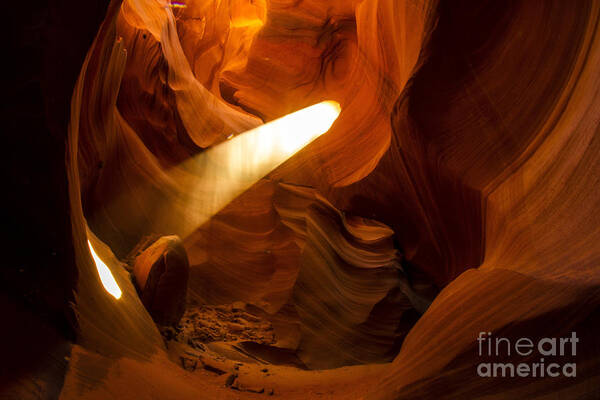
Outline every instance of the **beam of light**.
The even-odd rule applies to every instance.
[[[166,170],[153,166],[147,172],[151,179],[142,179],[139,185],[123,185],[122,193],[106,205],[109,215],[122,215],[125,209],[132,217],[132,221],[140,230],[177,235],[185,240],[235,199],[299,151],[331,128],[341,111],[339,103],[332,101],[324,101],[262,125],[227,139]],[[140,157],[131,163],[137,168],[148,160]]]
[[[183,238],[209,219],[246,190],[318,137],[328,131],[341,112],[339,103],[332,101],[323,101],[270,122],[228,139],[180,165],[182,169],[192,173],[193,179],[187,180],[186,200],[176,199],[185,203],[185,222],[179,225],[177,231]],[[169,209],[165,208],[164,213],[172,215],[172,202]]]
[[[106,291],[112,295],[115,299],[119,299],[122,294],[121,290],[108,267],[99,257],[96,253],[92,246],[91,242],[88,239],[88,244],[90,251],[95,263],[102,283]]]
[[[258,164],[275,157],[283,161],[291,156],[322,134],[328,131],[340,112],[339,103],[332,101],[325,101],[290,114],[244,133],[234,138],[229,142],[222,144],[222,148],[232,148],[237,147],[246,151],[245,158],[252,164]],[[215,146],[216,151],[220,150]]]

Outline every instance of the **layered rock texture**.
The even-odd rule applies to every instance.
[[[62,393],[63,398],[261,398],[270,393],[281,398],[382,399],[460,398],[596,398],[600,396],[600,271],[600,194],[600,2],[467,1],[305,0],[207,1],[113,0],[83,65],[72,99],[67,159],[73,243],[78,275],[74,305],[79,335]],[[230,160],[211,156],[211,150],[231,137],[322,100],[338,101],[342,111],[331,129],[233,199],[215,199],[202,174],[223,169]],[[492,378],[478,377],[478,338],[483,331],[511,340],[578,335],[578,353],[559,362],[577,362],[577,376]],[[212,312],[241,301],[252,323],[248,335],[215,331],[216,344],[206,348],[173,341],[165,343],[152,318],[174,325],[182,314],[185,289],[190,324],[234,322],[238,314]],[[169,253],[189,256],[188,287],[171,291],[156,306],[177,305],[159,314],[144,292],[147,283],[170,272]],[[177,235],[182,239],[171,251],[166,243],[153,245],[133,273],[143,294],[139,297],[123,262],[144,238]],[[122,299],[110,298],[103,289],[86,243],[89,239],[123,291]],[[528,358],[512,352],[491,362],[539,362],[538,352]],[[238,177],[222,176],[211,185],[234,185]],[[212,317],[191,317],[191,307],[207,311]],[[193,362],[211,367],[198,371],[187,368]],[[166,257],[161,270],[153,251]]]
[[[298,356],[310,367],[320,369],[352,364],[389,361],[395,356],[405,335],[416,321],[419,314],[409,300],[413,295],[400,264],[400,256],[392,244],[393,231],[385,225],[369,219],[347,217],[311,189],[282,184],[275,196],[275,206],[284,223],[294,231],[302,251],[299,263],[299,270],[287,309],[282,310],[283,315],[293,306],[301,331],[298,347]]]

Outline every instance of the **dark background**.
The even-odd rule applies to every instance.
[[[0,280],[0,289],[12,298],[33,308],[42,316],[67,329],[65,303],[70,300],[76,276],[71,239],[65,156],[71,94],[86,53],[92,42],[108,6],[109,0],[56,0],[36,2],[18,1],[10,2],[6,16],[9,31],[5,41],[10,47],[4,51],[3,98],[1,111],[3,132],[2,152],[4,192],[3,221],[5,236],[3,257]]]
[[[27,388],[17,381],[43,367],[51,373],[61,373],[61,363],[43,361],[51,357],[63,359],[60,355],[68,351],[68,341],[74,339],[74,316],[70,305],[77,276],[72,245],[65,160],[66,142],[71,96],[81,65],[106,12],[109,0],[77,0],[17,1],[3,3],[5,17],[2,29],[4,41],[1,119],[2,133],[2,203],[3,251],[0,269],[0,311],[4,319],[0,331],[0,352],[3,361],[0,370],[0,390],[16,386]],[[60,389],[60,382],[57,387],[46,389],[51,392]]]

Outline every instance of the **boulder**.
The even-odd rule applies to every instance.
[[[133,272],[142,302],[156,323],[163,326],[176,325],[184,314],[188,278],[189,274],[189,263],[186,251],[179,236],[162,236],[145,249],[135,258]]]

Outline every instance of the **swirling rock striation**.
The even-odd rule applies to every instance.
[[[290,300],[297,314],[301,331],[297,354],[308,367],[321,369],[356,364],[389,361],[394,357],[407,333],[419,316],[407,296],[402,292],[404,276],[400,263],[401,258],[392,242],[393,231],[383,224],[367,219],[348,216],[336,209],[313,189],[281,184],[275,195],[274,204],[284,223],[293,230],[302,248],[299,271]]]
[[[160,336],[134,295],[120,306],[100,296],[97,279],[85,246],[87,227],[110,246],[100,251],[114,271],[121,271],[117,258],[126,255],[144,235],[180,233],[190,257],[190,297],[208,304],[245,300],[268,314],[279,340],[272,346],[294,350],[307,366],[318,368],[391,361],[369,389],[366,399],[447,398],[598,397],[598,331],[600,236],[598,216],[600,81],[599,4],[589,0],[574,7],[566,2],[397,2],[378,0],[348,1],[190,2],[186,8],[176,10],[163,1],[130,0],[113,3],[85,63],[73,100],[68,166],[75,247],[80,271],[77,306],[83,344],[99,354],[145,356],[146,364],[134,364],[138,375],[165,362],[149,362],[149,353],[161,351]],[[343,111],[331,131],[288,160],[207,222],[193,215],[195,173],[189,161],[226,137],[326,98],[340,102]],[[508,338],[558,336],[576,330],[583,346],[576,359],[580,369],[578,379],[477,379],[476,337],[480,331],[492,331]],[[442,291],[429,308],[425,293],[415,283]],[[132,294],[125,273],[116,278]],[[173,387],[185,379],[168,375]],[[416,324],[417,310],[425,311]]]

